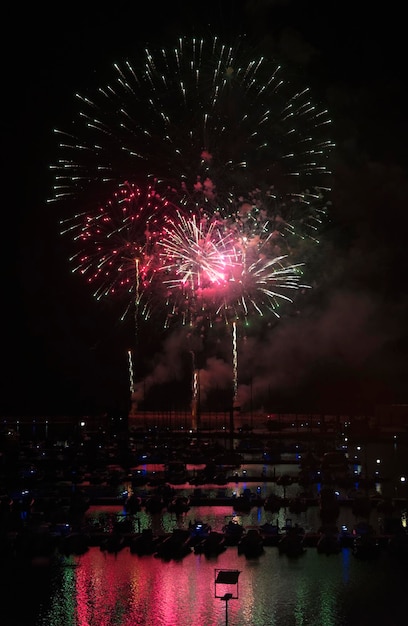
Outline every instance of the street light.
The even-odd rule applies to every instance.
[[[233,598],[233,597],[232,593],[226,593],[221,598],[222,601],[225,601],[225,608],[226,606],[225,613],[225,622],[226,626],[228,625],[228,601]]]
[[[238,580],[240,572],[239,570],[227,570],[215,569],[215,593],[214,597],[219,598],[225,602],[225,622],[226,626],[228,625],[228,602],[232,599],[238,599]],[[235,594],[231,592],[225,592],[225,584],[226,585],[235,587]],[[217,595],[217,585],[223,585],[223,589],[224,593],[221,595]]]

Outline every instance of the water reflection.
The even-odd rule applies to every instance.
[[[36,622],[37,626],[71,625],[80,626],[133,626],[137,624],[147,626],[217,626],[225,624],[225,603],[215,596],[215,568],[240,570],[238,599],[229,601],[228,612],[229,624],[236,626],[336,626],[403,624],[403,611],[406,607],[407,574],[401,570],[397,576],[389,559],[382,556],[375,566],[353,560],[348,549],[343,549],[340,555],[323,556],[310,548],[302,559],[290,559],[280,556],[277,549],[270,546],[260,558],[249,562],[239,556],[235,548],[231,547],[215,559],[209,559],[192,553],[182,560],[165,563],[153,556],[135,557],[126,548],[117,556],[101,552],[98,548],[92,548],[82,557],[70,557],[60,571],[58,584],[54,585],[49,606],[44,609]]]

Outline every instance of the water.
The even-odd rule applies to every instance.
[[[22,576],[18,596],[14,592],[16,619],[2,617],[1,623],[5,626],[132,626],[219,626],[227,623],[236,626],[399,626],[406,623],[408,579],[406,567],[396,566],[389,556],[382,554],[375,563],[357,560],[346,548],[339,555],[322,556],[312,547],[298,559],[290,559],[273,547],[266,547],[263,555],[252,561],[238,555],[236,547],[232,546],[214,560],[192,553],[180,561],[163,562],[153,556],[136,556],[125,547],[117,556],[93,547],[82,557],[70,557],[51,574],[40,570]],[[216,569],[239,570],[237,597],[227,603],[214,595],[223,595],[222,589],[216,593],[215,579]],[[32,589],[22,585],[36,579],[35,589],[41,596],[26,603]],[[44,586],[49,590],[46,596]]]
[[[308,547],[304,555],[294,559],[280,554],[276,547],[266,546],[262,555],[252,560],[238,554],[237,546],[231,546],[217,557],[211,558],[192,552],[179,561],[164,562],[154,556],[137,556],[125,547],[115,556],[92,546],[84,555],[65,557],[52,566],[27,567],[23,570],[11,566],[2,573],[1,598],[3,610],[0,619],[1,626],[221,626],[401,626],[407,621],[408,564],[394,558],[383,549],[375,559],[367,561],[356,559],[349,548],[343,548],[340,554],[320,555],[314,547]],[[152,516],[143,510],[135,516],[135,530],[151,527],[156,532],[170,532],[176,527],[187,528],[189,521],[199,519],[210,524],[214,530],[219,530],[234,513],[232,506],[204,506],[191,509],[180,518],[167,512]],[[363,456],[371,474],[379,463],[383,474],[389,478],[375,487],[383,496],[406,497],[406,484],[401,483],[400,478],[406,470],[406,449],[375,444],[365,449]],[[248,514],[239,514],[239,521],[247,528],[269,521],[277,522],[281,527],[288,517],[307,531],[317,530],[320,524],[318,507],[309,507],[304,513],[292,514],[283,508],[277,515],[254,506]],[[260,488],[263,495],[272,490],[279,494],[284,489],[270,482],[254,483],[248,480],[252,471],[259,473],[259,468],[243,464],[239,470],[238,478],[224,487],[205,486],[214,495],[220,489],[229,492]],[[87,512],[88,520],[108,524],[124,511],[120,504],[116,506],[92,507]],[[239,570],[238,587],[215,585],[216,571],[220,570]],[[358,520],[352,513],[350,507],[342,507],[338,523],[347,525],[351,529]],[[281,465],[266,468],[276,474],[297,472],[297,466]],[[368,519],[378,530],[381,524],[381,516],[374,507]],[[218,597],[231,590],[234,596],[228,603]],[[295,484],[287,488],[287,496],[298,492],[300,487]],[[187,484],[176,487],[182,493],[192,488]]]

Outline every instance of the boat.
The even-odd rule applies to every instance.
[[[128,495],[125,500],[124,503],[124,509],[127,513],[132,515],[136,513],[141,511],[142,507],[142,501],[141,497],[134,493]]]
[[[78,531],[72,531],[65,536],[61,538],[59,545],[60,552],[66,556],[75,555],[82,555],[86,553],[89,549],[90,540],[88,534]]]
[[[281,538],[278,543],[278,549],[280,554],[284,554],[290,557],[297,557],[302,555],[306,552],[306,548],[304,547],[303,538],[301,535],[294,534],[292,531]]]
[[[137,467],[135,467],[130,469],[131,474],[130,475],[130,479],[131,485],[133,489],[139,487],[145,486],[148,483],[149,479],[148,475],[146,471]]]
[[[263,537],[259,529],[255,528],[249,528],[246,532],[241,538],[238,542],[238,554],[243,555],[247,558],[256,558],[264,553],[264,544]]]
[[[321,478],[321,474],[320,469],[321,461],[320,457],[316,456],[310,449],[304,455],[302,454],[300,459],[299,470],[297,480],[298,484],[307,487],[314,483],[320,482]]]
[[[113,463],[106,466],[107,479],[107,483],[112,486],[118,486],[124,482],[127,478],[127,473],[123,467],[118,463]]]
[[[380,548],[379,541],[371,524],[366,521],[362,521],[355,525],[352,532],[353,538],[351,549],[352,554],[357,558],[363,560],[370,560],[378,557],[380,553]]]
[[[288,505],[288,509],[290,513],[294,514],[298,514],[306,511],[308,507],[308,504],[307,499],[299,495],[289,499]]]
[[[239,512],[249,512],[251,509],[253,505],[251,498],[244,494],[237,496],[233,501],[232,506],[234,511]]]
[[[222,531],[225,537],[226,545],[229,546],[237,545],[239,541],[242,537],[245,532],[245,529],[235,516],[223,526]]]
[[[164,473],[165,480],[170,484],[174,485],[178,485],[183,484],[188,482],[188,476],[187,467],[185,463],[180,461],[173,461],[168,462],[165,466]]]
[[[339,480],[343,481],[351,478],[348,459],[344,451],[340,450],[335,450],[324,453],[321,462],[320,470],[322,482],[330,484],[336,484]]]
[[[347,525],[343,524],[339,532],[339,536],[342,548],[351,548],[353,544],[354,537],[352,531],[350,531]]]
[[[18,517],[23,521],[27,520],[32,512],[35,503],[35,499],[32,491],[24,488],[25,489],[19,489],[15,492],[11,494],[10,499],[10,513],[14,516]]]
[[[376,506],[377,511],[381,514],[388,517],[395,513],[396,509],[395,503],[392,498],[388,497],[382,497],[377,501]]]
[[[286,518],[285,523],[281,528],[282,532],[286,532],[293,531],[301,535],[305,534],[305,529],[296,522],[293,526],[293,523],[292,518]]]
[[[186,529],[175,528],[171,534],[167,536],[160,542],[154,555],[155,557],[160,558],[166,561],[172,560],[180,560],[192,552],[191,537],[190,531]]]
[[[150,527],[146,529],[143,529],[141,533],[132,537],[129,544],[129,549],[132,554],[136,554],[140,556],[145,555],[152,555],[157,551],[161,541],[163,542],[164,536],[160,535],[155,535]]]
[[[323,524],[335,523],[339,516],[340,512],[340,507],[338,499],[338,494],[335,490],[330,487],[325,486],[321,489],[318,497],[320,518],[321,518]]]
[[[262,535],[263,539],[264,546],[277,546],[278,542],[281,537],[280,529],[278,524],[274,524],[270,522],[266,522],[258,527]]]
[[[378,557],[380,553],[380,548],[378,539],[374,535],[368,534],[362,534],[364,535],[359,535],[354,538],[353,543],[351,550],[352,554],[357,558],[363,560],[370,560]]]
[[[120,513],[113,519],[112,530],[120,534],[128,534],[133,532],[134,528],[134,521],[138,522],[139,529],[140,527],[140,521],[131,514],[126,514]]]
[[[212,530],[211,525],[200,520],[195,519],[193,523],[190,519],[188,528],[191,536],[191,541],[192,545],[198,544],[200,542],[204,539],[208,537]]]
[[[208,557],[217,556],[226,550],[226,539],[224,533],[217,531],[210,531],[210,533],[204,538],[194,545],[194,554],[203,554]]]
[[[319,482],[320,474],[319,470],[315,470],[306,468],[300,468],[297,478],[297,481],[300,486],[306,487],[310,487],[314,483]]]
[[[173,513],[177,515],[181,515],[188,512],[190,509],[190,497],[183,495],[178,495],[173,498],[169,503],[167,507],[168,512]]]
[[[113,531],[103,538],[100,544],[100,550],[104,552],[112,553],[116,554],[120,552],[125,546],[125,539],[124,535],[115,531]]]
[[[263,506],[264,510],[275,513],[279,512],[280,508],[284,506],[284,499],[280,496],[274,493],[271,493],[265,498]]]
[[[332,554],[339,554],[342,549],[342,545],[340,535],[337,527],[329,527],[321,529],[319,536],[316,546],[318,554],[324,554],[328,556]]]
[[[290,519],[287,519],[285,525],[282,529],[283,533],[277,544],[279,552],[279,554],[284,554],[290,557],[297,557],[303,555],[306,551],[304,543],[304,535],[305,537],[304,529],[296,524],[293,526]]]
[[[360,521],[353,526],[352,532],[353,538],[358,537],[364,535],[368,535],[373,536],[374,534],[374,529],[372,525],[367,521],[363,520],[364,521]]]
[[[220,471],[215,474],[213,481],[215,485],[222,486],[226,485],[229,483],[229,479],[228,474],[224,471]]]
[[[283,488],[283,498],[286,499],[286,489],[293,484],[294,480],[294,479],[291,475],[287,474],[283,474],[279,476],[278,476],[275,483]]]
[[[160,493],[154,493],[146,498],[145,505],[145,511],[151,514],[156,514],[160,513],[167,507],[167,503],[163,497]]]
[[[292,476],[288,474],[282,474],[276,478],[276,484],[282,486],[286,487],[291,485],[294,481]]]

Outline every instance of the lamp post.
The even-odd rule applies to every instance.
[[[222,601],[225,601],[225,625],[227,626],[228,624],[228,601],[233,597],[232,593],[226,593],[221,598]]]
[[[240,572],[239,570],[227,570],[215,569],[215,597],[220,599],[225,602],[225,622],[226,626],[228,625],[228,602],[232,599],[238,599],[238,580]],[[221,595],[217,594],[218,589],[216,587],[222,584],[222,589],[224,593]],[[227,587],[235,589],[235,594],[229,591],[225,592]]]

